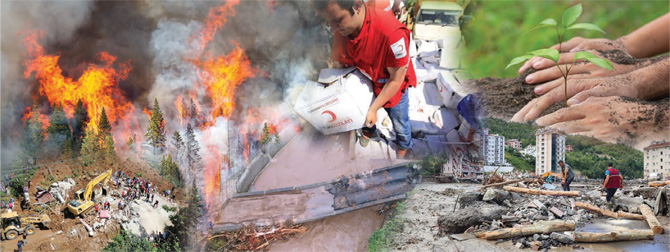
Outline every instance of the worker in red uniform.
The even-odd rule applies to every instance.
[[[410,31],[388,12],[379,11],[374,8],[369,8],[360,0],[314,0],[314,6],[319,14],[329,25],[334,32],[331,59],[337,62],[336,66],[355,66],[373,82],[373,90],[376,97],[367,112],[363,133],[359,141],[362,146],[366,146],[370,138],[377,134],[375,124],[377,120],[377,111],[381,108],[386,109],[393,123],[398,147],[396,151],[398,158],[404,158],[412,147],[411,129],[409,121],[409,104],[407,92],[407,88],[416,86],[416,78],[409,54],[409,39]]]
[[[606,199],[608,203],[611,201],[613,195],[614,195],[618,188],[622,188],[622,177],[617,169],[614,168],[612,163],[608,163],[605,180],[602,186],[607,192],[607,194]]]

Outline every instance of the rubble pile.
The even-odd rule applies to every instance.
[[[596,233],[575,232],[575,222],[580,229],[598,218],[608,218],[612,219],[625,218],[645,221],[640,208],[649,206],[655,214],[668,215],[670,207],[669,201],[670,186],[656,188],[642,187],[622,190],[616,194],[611,203],[607,203],[599,190],[591,190],[583,191],[576,197],[525,194],[494,187],[482,188],[478,191],[466,191],[459,194],[457,202],[458,209],[443,214],[438,218],[439,236],[461,233],[472,234],[480,238],[495,239],[499,242],[510,241],[518,249],[529,248],[535,250],[556,248],[560,246],[572,246],[572,248],[581,248],[575,242],[595,242],[626,240],[653,239],[652,230],[631,230],[600,234]],[[534,229],[538,226],[547,225],[553,221],[567,225],[573,224],[572,228],[553,229],[548,227]],[[528,188],[527,181],[507,184],[514,187]],[[663,233],[662,227],[660,232],[654,226],[654,232]],[[604,235],[612,236],[603,239]]]

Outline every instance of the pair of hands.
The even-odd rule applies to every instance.
[[[621,39],[614,41],[603,39],[586,39],[577,37],[563,44],[561,50],[568,51],[561,54],[559,60],[559,67],[563,69],[573,62],[575,52],[581,50],[588,50],[599,57],[603,57],[602,53],[592,50],[619,50],[621,54],[637,62],[637,64],[621,64],[613,62],[614,68],[613,72],[598,67],[590,63],[582,62],[577,62],[571,70],[568,78],[567,93],[569,107],[557,111],[551,114],[538,118],[545,110],[555,103],[566,100],[563,77],[552,61],[538,57],[530,59],[519,69],[520,73],[531,67],[535,68],[537,71],[527,76],[526,81],[530,84],[546,82],[536,87],[535,91],[540,97],[534,99],[513,116],[512,121],[523,122],[535,120],[541,126],[551,126],[570,134],[583,134],[601,138],[614,139],[623,136],[622,128],[637,129],[637,125],[625,125],[638,116],[624,111],[639,111],[639,104],[624,101],[617,96],[625,96],[641,99],[656,98],[660,95],[667,95],[668,58],[652,64],[650,60],[636,60],[625,52]],[[554,45],[553,49],[558,49],[558,45]]]

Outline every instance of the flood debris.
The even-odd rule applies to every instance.
[[[663,234],[664,232],[664,228],[663,228],[653,212],[649,206],[645,204],[643,204],[639,207],[649,226],[653,231],[654,233],[659,234]]]
[[[272,242],[278,240],[284,240],[303,233],[307,231],[307,227],[300,225],[291,226],[293,225],[270,227],[258,227],[250,225],[238,230],[223,232],[209,237],[206,249],[208,251],[228,251],[232,250],[239,251],[253,251],[262,250]]]
[[[583,232],[574,232],[574,241],[579,242],[587,242],[591,243],[598,242],[630,241],[635,240],[653,240],[654,234],[653,230],[625,230],[621,231],[614,231],[605,233]]]
[[[537,234],[551,234],[552,232],[569,231],[574,231],[575,227],[575,221],[569,221],[555,220],[553,221],[540,221],[534,224],[530,225],[521,226],[521,225],[514,227],[485,232],[476,233],[475,236],[479,238],[490,240],[500,239]]]

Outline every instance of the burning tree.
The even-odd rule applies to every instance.
[[[30,114],[25,120],[22,135],[22,147],[24,154],[31,158],[35,158],[35,154],[38,149],[41,148],[43,142],[45,138],[45,133],[41,119],[41,114],[38,109],[36,104],[33,103]]]
[[[150,121],[149,126],[145,134],[146,140],[152,148],[154,155],[164,153],[166,139],[165,134],[165,123],[157,99],[155,99]]]

